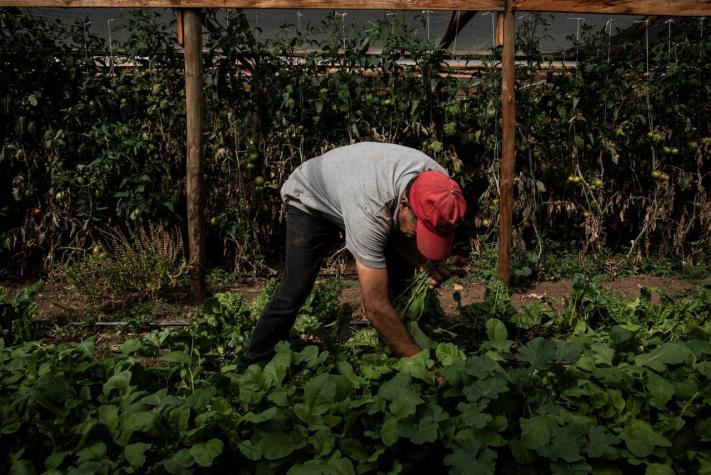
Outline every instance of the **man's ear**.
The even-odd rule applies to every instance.
[[[407,197],[403,195],[400,200],[399,207],[400,205],[400,209],[406,209],[409,205],[409,201]]]

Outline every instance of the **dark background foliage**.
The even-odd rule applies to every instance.
[[[500,79],[497,50],[466,78],[447,76],[449,53],[422,42],[405,24],[383,23],[349,34],[344,53],[340,22],[333,17],[301,35],[256,43],[243,20],[222,24],[209,12],[205,20],[206,179],[209,191],[206,211],[211,262],[242,272],[259,272],[263,263],[277,262],[282,240],[280,185],[299,163],[336,146],[363,140],[396,142],[425,151],[447,167],[463,185],[472,212],[459,237],[464,249],[497,239]],[[546,16],[531,15],[519,22],[517,43],[527,62],[517,68],[517,171],[514,232],[516,252],[542,254],[550,239],[584,251],[607,247],[637,256],[678,257],[689,261],[701,259],[708,250],[711,216],[708,196],[711,104],[711,41],[701,39],[697,21],[675,22],[671,42],[653,44],[648,73],[642,37],[616,43],[608,64],[607,32],[585,28],[577,51],[578,69],[554,70],[537,46],[545,34]],[[136,11],[127,26],[127,40],[113,44],[110,54],[102,39],[88,34],[86,54],[82,24],[71,27],[8,9],[0,12],[2,73],[0,81],[0,270],[5,276],[37,271],[89,247],[103,224],[126,226],[147,221],[184,226],[185,116],[182,55],[176,48],[173,29],[156,21],[152,11]],[[375,37],[385,42],[381,55],[366,53]]]

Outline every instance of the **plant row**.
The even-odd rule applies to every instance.
[[[157,330],[126,341],[117,352],[101,348],[94,336],[72,343],[23,342],[18,333],[6,333],[0,345],[0,470],[12,473],[190,473],[231,471],[241,473],[585,473],[706,473],[711,466],[711,290],[701,287],[676,301],[665,297],[653,304],[647,290],[635,302],[624,302],[581,276],[561,312],[542,301],[516,312],[502,286],[492,281],[483,303],[460,307],[456,317],[431,317],[419,323],[435,343],[412,358],[391,358],[375,339],[362,338],[370,329],[344,331],[335,324],[342,312],[336,304],[339,286],[331,282],[312,296],[291,343],[280,343],[270,363],[240,371],[237,364],[264,297],[251,307],[237,294],[218,294],[206,302],[194,324],[188,331]],[[31,290],[3,305],[3,323],[21,320],[32,311]]]

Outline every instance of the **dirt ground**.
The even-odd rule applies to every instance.
[[[627,300],[633,300],[638,297],[641,288],[657,288],[671,296],[692,288],[694,284],[679,278],[638,275],[620,278],[603,284],[604,287],[620,295]],[[63,288],[47,283],[36,298],[39,308],[38,320],[56,322],[75,322],[83,320],[81,312],[77,312],[76,305],[69,301]],[[562,308],[563,298],[570,295],[572,288],[572,281],[568,279],[536,283],[523,291],[512,293],[512,303],[517,309],[528,302],[546,297],[552,301],[554,306]],[[485,285],[481,283],[448,283],[438,290],[441,305],[446,314],[451,315],[457,310],[453,296],[456,289],[460,292],[462,305],[466,305],[482,301],[485,293]],[[163,313],[160,308],[156,313],[157,321],[189,321],[193,307],[184,289],[171,295]],[[342,294],[342,302],[352,305],[354,319],[365,319],[361,302],[359,287],[356,280],[346,280],[346,285]],[[265,281],[257,280],[238,285],[227,285],[216,288],[212,291],[235,291],[241,293],[249,303],[253,301],[264,289]],[[653,299],[659,297],[653,294]]]
[[[620,295],[627,300],[633,300],[640,296],[640,288],[657,288],[671,296],[689,289],[695,285],[677,278],[640,275],[621,278],[603,284],[604,287]],[[511,297],[513,306],[520,309],[526,303],[546,297],[550,299],[555,307],[559,309],[563,307],[563,298],[570,296],[572,289],[572,281],[568,279],[557,280],[537,283],[523,292],[513,293]],[[455,290],[454,285],[459,290],[462,306],[483,301],[486,286],[482,283],[471,283],[462,285],[450,283],[438,289],[440,304],[446,315],[453,315],[456,311],[457,306],[453,297]],[[354,309],[354,318],[364,318],[359,288],[355,285],[345,289],[342,295],[344,302],[350,303]],[[658,295],[654,294],[651,299],[655,301],[659,299]]]

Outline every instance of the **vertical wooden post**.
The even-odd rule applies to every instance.
[[[500,167],[500,211],[498,260],[497,275],[500,280],[509,286],[510,281],[512,234],[513,183],[514,175],[515,151],[515,19],[509,0],[503,22],[504,37],[502,57],[502,155]]]
[[[207,297],[206,274],[206,257],[204,205],[204,183],[203,179],[204,161],[202,130],[203,106],[201,14],[200,9],[185,9],[182,16],[183,22],[183,31],[185,66],[186,107],[187,123],[187,209],[189,253],[189,266],[192,295],[196,301],[201,302]]]

